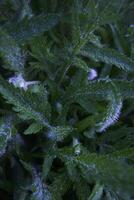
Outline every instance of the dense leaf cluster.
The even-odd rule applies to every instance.
[[[75,200],[134,200],[134,119],[134,46],[134,4],[133,0],[28,0],[0,0],[0,106],[0,200],[64,200],[68,199]]]

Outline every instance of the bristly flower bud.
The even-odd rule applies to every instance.
[[[31,85],[39,83],[38,81],[25,81],[22,75],[23,74],[19,74],[19,75],[14,76],[10,78],[9,79],[9,83],[13,84],[15,87],[23,88],[25,91],[27,90],[29,85]]]

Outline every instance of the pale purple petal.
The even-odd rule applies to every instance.
[[[98,75],[96,70],[95,69],[91,69],[89,72],[88,76],[88,80],[92,80],[96,78]]]
[[[29,85],[31,85],[39,83],[39,81],[25,81],[22,75],[23,74],[19,74],[19,75],[9,78],[8,82],[9,80],[9,84],[10,83],[14,85],[16,87],[22,88],[26,91],[27,90]]]

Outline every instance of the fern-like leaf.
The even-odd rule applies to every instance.
[[[126,71],[134,71],[134,61],[132,60],[128,57],[124,55],[119,53],[115,50],[108,48],[101,48],[94,46],[96,45],[88,44],[87,46],[83,48],[80,52],[80,54],[86,57],[88,57],[98,62],[103,62],[111,65],[115,65],[117,67]]]
[[[7,143],[11,136],[11,124],[10,119],[6,118],[2,118],[4,119],[0,119],[0,158],[6,151]]]
[[[134,180],[133,177],[134,176],[133,172],[134,168],[133,167],[128,165],[113,158],[112,155],[99,155],[92,153],[93,154],[82,155],[77,158],[77,162],[79,163],[80,167],[81,170],[84,176],[87,180],[90,180],[90,178],[89,178],[91,174],[94,176],[94,179],[98,179],[99,180],[103,183],[111,187],[117,191],[120,191],[133,194],[133,189],[132,185],[134,184],[133,181]],[[126,173],[127,170],[127,175]]]
[[[4,59],[5,64],[4,67],[6,68],[10,68],[8,69],[13,70],[19,72],[23,72],[24,64],[25,60],[24,55],[23,56],[20,48],[16,43],[15,40],[4,31],[0,29],[0,53],[1,55]]]
[[[96,129],[100,132],[104,131],[107,128],[111,125],[114,124],[119,117],[124,99],[129,98],[133,98],[134,96],[134,86],[133,82],[116,80],[98,80],[96,81],[91,82],[88,84],[84,85],[84,84],[78,88],[72,86],[72,89],[71,86],[68,92],[68,89],[62,100],[65,105],[64,104],[63,111],[66,106],[68,106],[69,109],[69,105],[75,102],[79,103],[83,102],[82,101],[83,98],[85,103],[86,101],[85,99],[93,98],[93,97],[97,99],[95,100],[106,100],[110,102],[108,106],[108,108],[102,120],[98,125],[97,123],[98,128]],[[66,102],[63,101],[66,100]]]
[[[6,27],[5,28],[10,35],[19,43],[24,43],[29,40],[30,40],[34,37],[40,35],[44,32],[49,30],[55,26],[58,22],[60,17],[56,14],[48,14],[46,15],[41,15],[25,20],[22,21],[14,24],[14,25]]]
[[[36,170],[34,170],[32,176],[33,174],[33,182],[31,188],[32,186],[32,193],[30,199],[31,200],[52,200],[52,197],[50,191],[48,189],[47,185],[44,183],[43,183],[39,173],[36,172]]]
[[[84,84],[76,88],[72,87],[71,87],[69,91],[68,90],[63,98],[62,98],[64,103],[65,103],[64,99],[65,99],[71,102],[76,102],[77,100],[78,99],[84,97],[84,98],[90,96],[90,97],[94,97],[103,99],[107,99],[110,94],[111,88],[111,82],[110,80],[106,80],[100,79],[100,80],[89,82],[89,84],[85,85]],[[120,96],[121,95],[123,99],[132,98],[134,98],[134,82],[125,81],[119,80],[115,80],[113,79],[112,81],[116,86],[120,92]]]
[[[59,174],[58,174],[54,177],[54,181],[53,182],[50,186],[49,189],[50,187],[50,191],[52,195],[52,200],[62,200],[62,197],[67,191],[70,187],[71,186],[71,182],[67,177],[65,173],[64,172]]]
[[[81,59],[76,57],[73,61],[73,63],[71,64],[75,65],[75,66],[80,68],[87,72],[91,71],[90,70],[90,66],[89,68],[88,65],[85,63],[87,62],[85,62]]]
[[[51,127],[47,119],[46,114],[46,105],[42,106],[36,103],[39,102],[41,103],[41,99],[38,98],[29,93],[26,93],[20,90],[9,84],[1,77],[0,78],[0,92],[3,96],[8,102],[9,103],[14,105],[14,110],[19,113],[19,115],[22,119],[26,120],[32,119],[36,121],[40,124],[49,128]],[[47,102],[45,102],[46,104],[47,106]],[[44,97],[42,100],[43,101]]]
[[[25,131],[24,134],[26,135],[35,134],[40,131],[43,127],[41,124],[36,123],[32,123]]]
[[[103,193],[103,185],[99,184],[101,183],[96,183],[95,187],[94,187],[92,192],[89,198],[87,199],[90,200],[97,200],[101,199],[101,197]]]
[[[122,106],[122,98],[120,94],[120,92],[114,84],[112,82],[111,87],[112,85],[112,89],[108,97],[108,98],[110,102],[108,106],[108,110],[106,111],[106,115],[102,120],[102,121],[97,124],[97,130],[98,132],[102,132],[107,128],[113,124],[118,120],[121,110]]]

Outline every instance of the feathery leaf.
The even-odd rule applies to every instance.
[[[30,40],[34,37],[40,35],[46,31],[48,31],[52,28],[58,23],[60,16],[56,14],[48,14],[46,15],[41,15],[34,17],[33,17],[29,19],[25,19],[22,21],[14,24],[14,25],[6,27],[5,28],[7,31],[14,39],[17,43],[22,44],[29,40]]]
[[[119,53],[115,50],[108,48],[104,48],[96,47],[95,45],[89,44],[81,50],[80,53],[83,56],[88,57],[98,62],[103,62],[110,65],[115,65],[117,67],[126,71],[134,71],[134,61],[130,58],[120,53]]]

